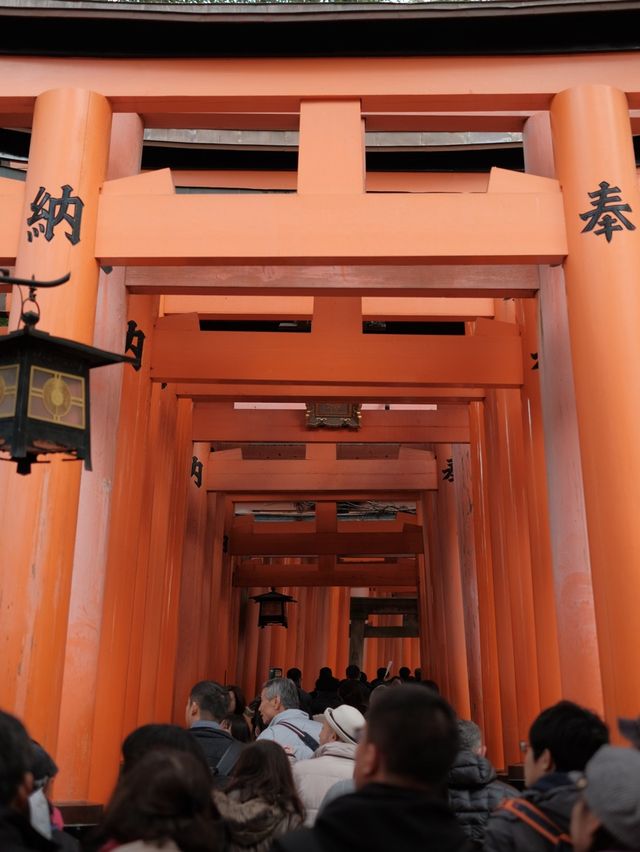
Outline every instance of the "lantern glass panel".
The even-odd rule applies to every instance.
[[[261,615],[269,617],[281,617],[283,613],[283,606],[281,601],[277,601],[273,602],[261,602]]]
[[[15,414],[16,407],[19,364],[5,365],[0,367],[0,418],[12,418]]]
[[[85,429],[85,377],[39,367],[32,365],[29,390],[28,418],[80,429]]]

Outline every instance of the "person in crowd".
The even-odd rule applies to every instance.
[[[64,832],[64,821],[60,810],[54,806],[50,799],[51,785],[59,770],[54,760],[40,744],[32,740],[33,758],[31,769],[33,777],[33,791],[29,800],[30,819],[32,826],[44,836],[58,844],[60,852],[78,852],[80,847],[78,841],[70,835]]]
[[[302,688],[302,673],[300,669],[294,666],[287,671],[286,677],[293,681],[296,686],[298,692],[299,708],[304,712],[311,716],[311,708],[312,700],[311,695]]]
[[[227,789],[214,791],[214,804],[222,820],[226,837],[226,849],[230,852],[267,852],[275,838],[300,826],[304,817],[304,810],[296,791],[292,776],[290,763],[283,748],[275,742],[265,740],[250,744],[242,753],[234,769]]]
[[[470,852],[469,842],[449,809],[446,799],[446,784],[448,773],[458,750],[458,734],[455,713],[443,699],[415,685],[410,684],[398,689],[388,689],[371,708],[356,751],[355,772],[356,792],[332,801],[317,818],[314,827],[293,833],[275,843],[276,852],[388,852],[395,849],[404,852]]]
[[[140,759],[150,752],[171,750],[189,753],[196,759],[209,771],[209,766],[205,753],[200,743],[191,733],[176,725],[155,723],[141,726],[130,733],[123,742],[121,749],[122,755],[121,774],[126,774],[138,763]]]
[[[211,778],[206,768],[192,754],[173,750],[149,751],[126,773],[122,775],[108,804],[98,834],[108,839],[101,848],[101,852],[159,852],[222,852],[223,848],[220,829],[215,820],[211,797]]]
[[[358,708],[361,712],[365,712],[369,702],[369,696],[370,692],[369,688],[362,683],[360,679],[361,672],[359,667],[354,664],[347,666],[345,671],[346,677],[340,683],[338,689],[338,695],[342,699],[342,703],[347,703]]]
[[[603,850],[632,850],[636,852],[640,849],[640,752],[606,745],[601,747],[586,765],[584,776],[577,785],[581,792],[572,810],[570,829],[574,852],[599,852]]]
[[[220,724],[222,729],[226,731],[236,740],[243,743],[251,742],[251,733],[248,722],[245,715],[240,715],[228,713],[223,719]]]
[[[371,681],[369,685],[372,691],[379,685],[384,683],[386,677],[387,671],[386,667],[379,667],[376,673],[376,677]]]
[[[242,715],[246,707],[246,702],[244,694],[238,685],[230,685],[226,687],[228,694],[229,705],[228,708],[228,713],[233,714]]]
[[[368,708],[370,697],[369,689],[360,682],[346,679],[342,682],[338,689],[338,695],[342,703],[349,705],[355,708],[362,714],[366,714]]]
[[[480,728],[472,721],[458,719],[458,726],[460,749],[448,776],[448,788],[449,804],[462,828],[478,849],[482,848],[486,825],[493,810],[505,799],[517,796],[519,792],[514,788],[497,780],[496,772],[490,761],[485,757],[486,749],[483,745]]]
[[[259,711],[264,722],[267,726],[258,736],[257,740],[272,740],[289,749],[295,760],[302,760],[310,757],[319,746],[319,737],[322,725],[310,719],[308,715],[298,708],[298,694],[295,684],[287,678],[274,678],[265,683],[262,690]]]
[[[194,685],[188,699],[185,714],[186,726],[202,747],[210,769],[215,778],[216,787],[224,784],[239,755],[242,745],[232,738],[231,734],[220,726],[228,711],[229,697],[226,689],[213,681],[201,681]]]
[[[522,796],[508,800],[495,810],[487,824],[484,848],[487,852],[510,852],[521,849],[530,852],[550,852],[561,842],[569,842],[568,834],[571,812],[579,791],[568,773],[582,771],[592,756],[609,741],[608,728],[596,714],[569,701],[562,701],[540,713],[531,725],[524,763],[525,791]]]
[[[403,683],[413,682],[414,678],[411,676],[411,672],[410,668],[406,666],[402,666],[399,670],[399,676]]]
[[[337,781],[353,778],[357,738],[365,723],[364,716],[354,707],[345,704],[333,709],[328,707],[324,714],[324,720],[319,739],[320,746],[311,759],[297,762],[293,767],[293,774],[295,783],[306,812],[305,825],[313,825],[319,808],[327,792]]]
[[[259,711],[260,702],[261,702],[260,696],[258,696],[250,701],[245,711],[245,718],[247,718],[251,733],[252,739],[257,739],[258,735],[267,727],[262,718]]]
[[[416,682],[421,682],[422,678],[422,672],[421,668],[415,668],[414,673],[414,678]]]
[[[370,682],[369,682],[367,674],[363,671],[361,671],[360,674],[360,681],[367,689],[370,693],[371,689]]]
[[[640,717],[635,718],[618,718],[618,728],[621,735],[630,742],[635,749],[640,750]]]
[[[436,694],[440,695],[440,690],[438,685],[435,681],[430,679],[420,680],[421,685],[431,690]]]
[[[315,688],[311,695],[312,699],[311,710],[312,715],[318,714],[322,714],[327,707],[337,707],[341,702],[338,696],[337,691],[340,681],[332,675],[331,667],[324,667],[320,669],[319,677],[316,681]]]
[[[32,826],[30,821],[29,798],[33,791],[33,781],[32,766],[35,759],[31,741],[22,723],[10,714],[0,711],[0,851],[5,852],[55,852],[60,848],[56,842],[44,836]]]

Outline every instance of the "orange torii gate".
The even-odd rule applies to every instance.
[[[420,493],[417,516],[428,546],[417,561],[423,653],[449,696],[483,720],[495,761],[513,760],[534,711],[563,694],[616,716],[638,714],[640,681],[626,664],[640,644],[634,622],[640,583],[637,515],[640,451],[633,437],[640,414],[637,320],[640,232],[634,219],[640,204],[629,110],[640,106],[636,55],[367,59],[107,60],[0,56],[0,113],[5,126],[31,126],[32,138],[25,184],[0,178],[0,259],[23,277],[50,278],[71,271],[71,282],[59,293],[42,295],[43,327],[55,333],[120,349],[125,317],[148,332],[148,355],[139,374],[117,372],[96,382],[95,472],[55,461],[23,480],[6,464],[0,471],[2,627],[0,638],[0,703],[24,716],[33,734],[67,759],[66,793],[75,798],[105,797],[115,773],[121,735],[140,722],[177,715],[183,699],[176,659],[190,652],[189,672],[235,673],[239,652],[215,661],[215,650],[239,627],[239,603],[232,601],[230,555],[221,553],[228,499],[186,487],[190,458],[207,454],[206,444],[195,444],[193,399],[315,398],[464,400],[469,407],[469,445],[437,443],[437,470],[451,457],[457,474],[454,488]],[[138,173],[143,126],[247,126],[257,115],[263,127],[300,129],[296,192],[286,195],[177,195],[169,172]],[[363,127],[504,126],[505,114],[524,131],[528,174],[496,170],[481,192],[366,192]],[[157,293],[291,293],[318,296],[316,326],[306,341],[253,341],[245,362],[228,337],[206,343],[188,316],[159,316]],[[543,337],[537,338],[533,303],[496,303],[495,320],[481,320],[460,340],[365,341],[358,329],[356,297],[424,293],[540,297]],[[50,241],[30,236],[26,225],[41,186],[54,195],[67,185],[83,203],[81,240],[71,243],[62,224]],[[344,600],[310,597],[310,616],[344,622]],[[523,277],[475,275],[475,267],[524,267]],[[329,269],[326,296],[320,271],[297,287],[291,269]],[[253,648],[255,683],[270,650],[246,634]],[[572,352],[579,435],[563,403],[573,400],[568,343]],[[532,352],[540,352],[540,384],[527,366]],[[542,427],[544,413],[549,499],[547,508]],[[618,208],[605,191],[616,186],[626,207]],[[421,364],[423,352],[443,360]],[[156,285],[148,267],[161,267]],[[197,609],[191,628],[183,622]]]

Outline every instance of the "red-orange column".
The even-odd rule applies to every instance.
[[[543,420],[550,531],[556,604],[558,645],[563,697],[603,712],[602,688],[590,562],[572,361],[569,335],[564,274],[561,268],[540,267],[539,312],[539,378]],[[527,170],[548,177],[555,176],[549,113],[534,114],[525,124],[524,141]]]
[[[117,461],[113,490],[104,596],[104,610],[99,650],[89,787],[89,799],[105,802],[117,777],[120,745],[124,730],[130,730],[136,723],[134,702],[130,702],[131,709],[127,713],[127,699],[129,682],[140,645],[143,622],[143,608],[147,563],[141,564],[138,557],[141,540],[148,540],[144,533],[150,503],[148,499],[149,479],[153,474],[153,467],[149,459],[149,429],[152,394],[149,359],[143,357],[142,369],[138,372],[129,369],[124,372],[120,416],[117,439]],[[153,326],[157,313],[157,297],[131,296],[128,306],[140,326],[151,330],[146,342],[150,347]],[[131,470],[139,471],[137,476],[131,476]]]
[[[525,495],[520,396],[518,391],[500,389],[488,392],[485,404],[488,464],[490,489],[495,601],[497,618],[501,689],[503,697],[503,723],[505,754],[508,763],[518,762],[521,758],[518,742],[526,738],[530,724],[540,709],[539,699],[536,644],[528,524]],[[515,716],[511,702],[514,696],[517,708]]]
[[[482,677],[482,668],[477,581],[473,521],[473,494],[471,480],[470,448],[468,444],[453,444],[452,448],[455,500],[457,519],[458,542],[465,641],[468,670],[470,717],[484,730],[485,726]]]
[[[67,635],[57,754],[64,755],[64,768],[56,782],[56,797],[62,801],[87,800],[100,644],[114,481],[117,461],[117,435],[113,425],[119,418],[123,376],[131,367],[96,370],[91,379],[91,419],[92,471],[82,471]],[[125,330],[128,318],[124,267],[100,272],[93,343],[97,346],[112,351],[123,351]],[[113,180],[139,172],[143,130],[142,121],[138,115],[116,114],[113,120],[107,177]]]
[[[483,402],[471,402],[469,408],[471,480],[472,485],[474,537],[478,607],[479,637],[482,677],[482,689],[484,726],[483,732],[489,756],[495,766],[501,768],[505,767],[503,740],[502,715],[495,601],[493,579],[493,569],[487,464],[486,439]],[[511,678],[509,682],[513,689],[504,692],[512,715],[516,717],[515,696],[515,679]]]
[[[640,650],[640,635],[637,629],[637,602],[640,598],[640,487],[640,447],[636,438],[640,414],[640,338],[637,327],[640,314],[640,200],[626,95],[607,86],[584,86],[558,94],[552,102],[551,115],[557,174],[562,186],[569,254],[565,262],[567,296],[595,606],[606,715],[612,723],[617,715],[636,715],[640,706],[640,676],[628,661],[635,660]]]
[[[521,391],[521,401],[525,495],[528,520],[538,669],[540,701],[542,707],[549,706],[562,698],[554,586],[547,500],[543,429],[538,369],[533,369],[538,362],[531,357],[538,354],[537,315],[537,302],[531,299],[515,300],[515,314],[522,337],[523,349],[523,385]],[[496,319],[500,318],[506,304],[496,302]]]
[[[0,625],[0,705],[23,717],[32,735],[52,751],[56,751],[81,469],[80,465],[55,460],[51,464],[36,466],[29,477],[17,476],[14,465],[4,463],[0,471],[0,511],[2,540],[11,544],[4,547],[0,568],[1,605]],[[52,279],[71,271],[71,281],[60,289],[38,293],[42,313],[41,330],[92,343],[99,271],[94,251],[99,189],[106,172],[112,110],[103,96],[78,89],[45,91],[36,101],[25,191],[25,205],[16,256],[16,274],[22,278]],[[72,225],[59,222],[50,241],[40,234],[28,241],[27,219],[41,187],[54,198],[62,196],[64,185],[72,186],[71,194],[84,202],[78,242],[72,243],[65,234]],[[16,327],[20,305],[19,298],[13,298],[11,324]],[[77,216],[77,208],[67,211]]]
[[[191,687],[198,681],[206,678],[206,667],[203,656],[198,653],[199,645],[204,645],[201,638],[207,635],[207,623],[203,617],[201,603],[203,596],[204,578],[208,568],[205,556],[206,546],[207,493],[203,486],[198,488],[195,480],[191,479],[187,493],[186,521],[182,559],[183,567],[179,600],[179,628],[177,640],[177,655],[181,662],[176,671],[172,720],[179,724],[183,723],[186,698]],[[192,455],[206,462],[210,448],[208,443],[193,443]]]
[[[461,718],[470,718],[469,676],[466,644],[457,523],[456,498],[454,482],[444,479],[442,472],[447,469],[449,460],[453,458],[451,444],[436,444],[436,460],[440,478],[437,495],[442,557],[443,594],[445,610],[446,640],[448,647],[449,681],[449,699]]]

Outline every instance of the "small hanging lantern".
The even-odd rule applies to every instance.
[[[57,286],[69,280],[70,274],[49,283],[10,278],[6,270],[0,270],[1,282],[29,286],[29,297],[23,300],[21,317],[23,328],[0,337],[0,452],[10,453],[10,461],[16,461],[18,474],[27,475],[40,454],[61,453],[70,455],[72,460],[84,459],[86,469],[91,471],[90,450],[90,412],[89,371],[93,368],[135,359],[55,336],[35,329],[41,315],[35,296],[36,288]]]
[[[250,598],[259,604],[259,613],[258,626],[262,628],[270,624],[274,624],[281,625],[287,628],[288,624],[286,612],[286,604],[292,602],[297,602],[292,596],[286,595],[276,592],[275,587],[271,587],[271,591],[260,595],[253,596]]]

